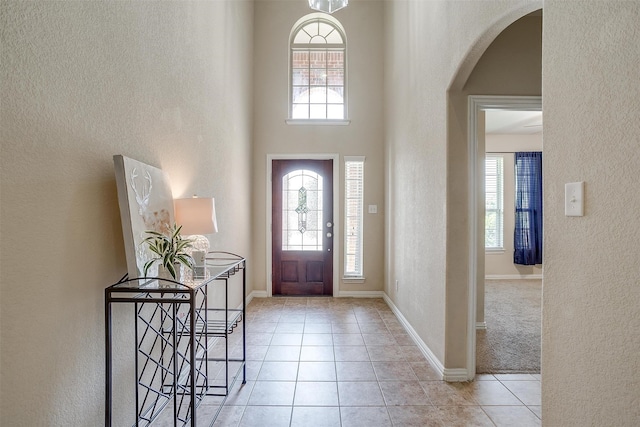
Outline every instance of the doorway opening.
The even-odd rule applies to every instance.
[[[478,327],[482,328],[484,320],[485,246],[484,211],[484,182],[485,172],[484,168],[485,150],[485,112],[498,110],[507,111],[542,111],[542,98],[537,96],[532,97],[504,96],[469,96],[468,109],[469,124],[468,128],[469,160],[470,169],[469,178],[469,215],[470,221],[469,248],[470,271],[469,278],[469,319],[467,342],[468,347],[467,364],[467,370],[471,378],[476,375],[476,348],[477,342],[476,331]]]
[[[478,286],[477,317],[476,372],[480,374],[539,374],[541,358],[541,306],[542,264],[532,264],[533,260],[524,262],[519,255],[535,249],[524,248],[520,238],[514,242],[516,236],[532,237],[541,236],[542,229],[526,230],[522,228],[533,225],[528,221],[533,215],[542,219],[540,206],[523,206],[528,200],[530,179],[528,166],[533,165],[537,166],[542,156],[542,111],[502,110],[490,109],[484,111],[484,131],[478,126],[478,140],[484,138],[484,157],[484,191],[478,195],[483,198],[479,204],[484,207],[484,282],[479,277]],[[514,261],[515,250],[519,254]],[[540,176],[542,171],[536,168]]]

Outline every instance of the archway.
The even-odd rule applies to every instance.
[[[523,84],[517,79],[500,79],[500,76],[470,83],[470,78],[483,59],[487,61],[496,59],[483,57],[494,41],[514,23],[542,7],[542,2],[534,2],[520,7],[505,15],[486,31],[469,51],[453,79],[448,92],[447,145],[448,149],[447,246],[447,269],[446,338],[445,371],[452,374],[446,376],[446,380],[472,380],[475,375],[475,348],[477,285],[479,273],[484,277],[483,268],[478,269],[480,255],[484,260],[484,253],[477,250],[478,240],[478,201],[476,191],[478,165],[479,159],[475,148],[469,141],[472,130],[468,120],[470,116],[469,96],[488,93],[498,96],[528,95],[539,96],[541,92],[541,52],[536,53],[539,70],[528,74],[534,76]],[[514,63],[504,67],[505,73],[517,74],[522,64]],[[473,106],[478,109],[478,101]]]

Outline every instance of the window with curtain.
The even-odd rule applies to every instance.
[[[514,264],[529,265],[542,264],[543,212],[542,207],[542,152],[517,152],[515,156],[515,178],[516,182],[515,207],[514,254]]]
[[[503,201],[503,156],[495,154],[487,154],[485,157],[485,248],[490,250],[492,249],[496,250],[503,249],[503,220],[504,216]]]
[[[341,24],[334,18],[325,14],[314,13],[297,25],[291,33],[290,56],[290,119],[317,119],[321,120],[346,119],[346,39]]]

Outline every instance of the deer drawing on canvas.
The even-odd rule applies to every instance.
[[[170,217],[169,212],[164,209],[157,211],[153,211],[149,208],[152,192],[153,184],[150,172],[145,170],[144,181],[139,189],[137,179],[139,177],[137,168],[133,168],[131,172],[131,186],[135,196],[136,202],[138,206],[138,212],[144,223],[147,230],[151,230],[162,233],[167,231],[170,227]]]

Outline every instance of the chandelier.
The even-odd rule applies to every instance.
[[[348,5],[348,0],[308,0],[310,8],[319,11],[331,14],[332,13],[345,7]]]

